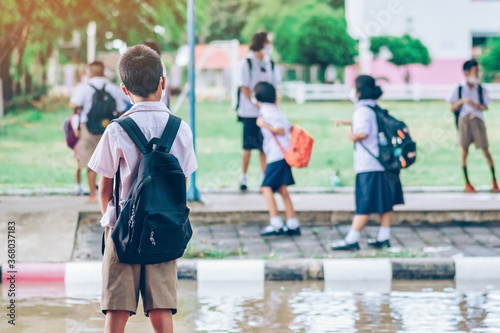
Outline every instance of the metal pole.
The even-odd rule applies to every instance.
[[[187,17],[188,29],[189,59],[188,71],[189,83],[189,123],[192,131],[194,148],[196,148],[195,121],[195,0],[188,0],[188,13]],[[200,201],[200,194],[196,186],[196,171],[190,177],[190,183],[187,194],[189,201]]]

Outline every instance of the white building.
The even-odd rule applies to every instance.
[[[409,66],[413,83],[430,84],[444,84],[455,83],[462,78],[461,68],[464,61],[478,54],[480,45],[484,44],[488,37],[500,35],[500,0],[346,0],[346,17],[349,34],[360,41],[359,68],[351,68],[347,70],[347,81],[351,80],[357,72],[385,78],[391,83],[404,83],[404,74],[407,70],[399,69],[382,59],[374,59],[369,51],[369,37],[387,35],[400,36],[404,34],[408,34],[421,40],[428,48],[433,61],[430,66],[414,65]]]

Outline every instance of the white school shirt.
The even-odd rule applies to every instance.
[[[267,57],[262,61],[255,56],[254,52],[250,52],[245,59],[241,60],[241,65],[240,82],[239,86],[244,86],[249,88],[252,93],[257,83],[262,82],[268,82],[274,85],[276,89],[281,82],[281,77],[278,69],[276,65],[274,66],[274,70],[272,70],[272,65],[269,57]],[[240,94],[240,101],[238,111],[238,116],[245,118],[257,118],[259,114],[259,110],[257,106],[250,101],[241,91]],[[246,59],[250,59],[252,63],[252,72],[250,76],[249,65]]]
[[[115,99],[116,103],[116,108],[118,112],[122,112],[126,109],[126,105],[124,99],[125,96],[123,92],[119,87],[112,83],[105,77],[92,77],[85,83],[80,84],[71,98],[70,102],[77,106],[82,108],[80,116],[80,123],[86,123],[88,119],[88,114],[92,106],[92,101],[95,91],[90,85],[94,86],[98,89],[102,89],[105,84],[106,86],[105,90]]]
[[[356,174],[367,172],[383,171],[385,170],[378,160],[371,155],[361,144],[362,143],[375,156],[379,156],[378,137],[378,127],[375,112],[368,106],[375,106],[378,102],[375,100],[360,100],[355,105],[355,110],[352,117],[352,132],[355,134],[359,134],[363,133],[369,135],[365,139],[355,143],[354,156],[354,170]]]
[[[129,194],[133,182],[137,176],[137,167],[141,153],[127,134],[119,124],[111,123],[106,129],[88,165],[90,169],[107,178],[114,178],[119,166],[121,182],[120,199],[120,205],[122,209]],[[155,137],[159,138],[163,132],[171,113],[162,102],[157,102],[145,102],[137,103],[122,117],[130,117],[136,122],[148,141]],[[193,146],[193,136],[190,128],[186,123],[182,122],[170,152],[177,158],[186,178],[197,169],[197,162]],[[116,220],[116,214],[114,198],[108,204],[106,213],[101,220],[101,226],[106,227],[114,227]]]
[[[276,137],[285,151],[289,149],[291,125],[281,110],[275,104],[263,103],[259,111],[259,116],[267,124],[276,129],[284,129],[285,133],[284,135],[276,135]],[[268,164],[284,159],[283,152],[276,142],[275,135],[265,128],[261,128],[263,136],[263,150],[266,156],[266,159]]]
[[[480,103],[478,91],[478,85],[475,85],[471,88],[464,80],[460,85],[462,88],[462,98],[469,98],[476,103]],[[476,109],[468,103],[462,105],[461,110],[459,117],[460,119],[470,114],[472,114],[476,117],[484,121],[485,119],[483,111]],[[456,103],[459,99],[459,87],[457,86],[452,92],[446,101],[451,104]],[[491,101],[488,91],[483,84],[483,95],[484,105],[490,105]]]

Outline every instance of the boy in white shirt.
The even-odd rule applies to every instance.
[[[281,235],[285,234],[299,236],[300,234],[300,224],[296,217],[292,202],[287,189],[287,186],[295,184],[290,167],[284,158],[284,151],[288,150],[290,139],[290,132],[292,127],[281,110],[276,106],[276,91],[273,85],[267,82],[259,82],[255,87],[255,96],[260,106],[259,116],[257,120],[257,124],[261,129],[263,137],[263,150],[266,156],[267,164],[261,189],[267,203],[270,215],[270,224],[262,231],[261,236],[268,236]],[[279,192],[283,198],[287,220],[286,227],[279,215],[274,195],[274,192]]]
[[[116,222],[116,209],[113,197],[113,180],[118,169],[120,170],[120,190],[119,199],[121,210],[124,207],[133,183],[137,175],[138,164],[142,154],[128,135],[118,123],[111,123],[106,129],[87,167],[102,175],[99,190],[100,203],[103,216],[100,223],[105,229],[105,247],[103,261],[103,286],[101,308],[106,315],[105,332],[123,332],[129,316],[137,311],[139,291],[142,295],[145,315],[149,316],[155,332],[173,332],[172,315],[177,312],[177,264],[175,260],[152,265],[137,265],[123,264],[118,260],[111,234]],[[171,114],[165,104],[161,102],[162,92],[166,87],[160,58],[152,49],[144,45],[137,45],[128,49],[119,61],[119,70],[122,81],[121,88],[134,105],[123,117],[130,117],[138,126],[148,141],[161,136]],[[197,167],[191,130],[187,124],[182,122],[170,151],[178,160],[185,177],[189,176]]]

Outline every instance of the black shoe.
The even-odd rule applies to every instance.
[[[248,188],[247,185],[243,184],[240,185],[240,190],[243,192],[247,191]]]
[[[380,249],[385,248],[390,248],[391,246],[389,240],[379,241],[376,239],[371,239],[369,240],[368,241],[368,245],[374,248]]]
[[[301,234],[300,227],[298,227],[294,229],[287,228],[286,233],[288,234],[286,235],[293,236],[301,236]]]
[[[275,236],[284,235],[285,233],[285,232],[284,228],[280,228],[279,230],[275,230],[271,225],[268,225],[267,227],[262,230],[261,235],[263,237]]]
[[[344,240],[338,240],[340,241],[333,242],[331,245],[331,249],[334,251],[356,251],[360,250],[360,248],[358,242],[352,243],[353,244],[348,243]]]

